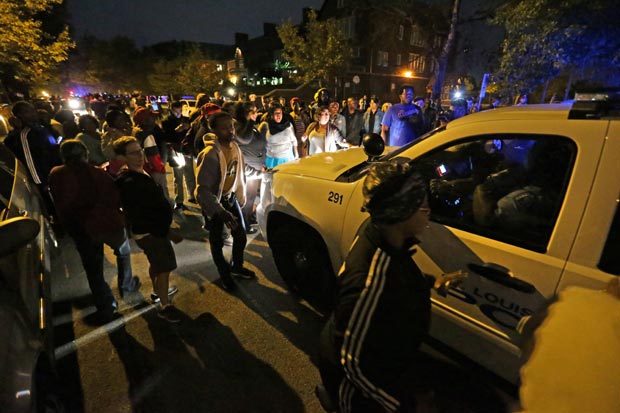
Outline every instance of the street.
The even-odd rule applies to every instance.
[[[171,277],[171,284],[178,286],[179,292],[174,297],[174,303],[185,316],[180,324],[172,325],[158,318],[150,299],[151,288],[145,256],[132,240],[132,259],[134,274],[139,275],[143,284],[139,293],[121,300],[116,289],[116,265],[112,250],[106,247],[106,277],[119,301],[122,318],[101,327],[92,321],[94,311],[84,273],[71,240],[64,237],[61,246],[61,255],[56,259],[53,283],[55,339],[62,395],[70,412],[322,412],[313,389],[320,381],[315,358],[319,333],[323,323],[322,316],[302,300],[297,300],[287,292],[274,265],[269,247],[260,235],[250,235],[246,252],[246,265],[257,273],[257,280],[237,279],[238,289],[233,295],[223,290],[209,252],[199,210],[194,204],[190,211],[175,211],[175,223],[186,240],[174,246],[179,266]],[[498,396],[486,386],[482,386],[477,397],[487,406],[493,406]],[[510,403],[510,397],[500,394],[501,398]],[[456,392],[455,400],[467,391]],[[482,408],[469,411],[495,411]],[[230,247],[225,247],[225,254],[230,254]],[[462,378],[463,386],[469,380]],[[473,388],[465,386],[470,394]]]

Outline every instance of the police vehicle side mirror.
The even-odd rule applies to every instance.
[[[21,247],[29,243],[36,238],[40,230],[40,224],[35,220],[28,217],[16,217],[0,222],[0,258],[7,256],[14,252]]]
[[[381,155],[382,155],[385,148],[385,144],[382,137],[378,134],[374,133],[368,133],[363,136],[362,140],[362,144],[365,153],[368,157],[368,161],[371,162],[375,160]]]

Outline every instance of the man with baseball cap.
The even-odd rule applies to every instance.
[[[371,165],[363,186],[364,200],[362,210],[370,213],[370,219],[362,226],[338,275],[337,301],[333,312],[321,334],[319,367],[325,388],[331,399],[338,402],[340,412],[404,412],[415,411],[415,402],[412,398],[411,371],[416,372],[417,350],[430,327],[430,287],[442,288],[463,278],[465,273],[454,273],[437,280],[422,273],[413,259],[414,247],[419,242],[417,237],[428,225],[430,211],[427,200],[427,184],[409,164],[395,161]]]
[[[143,107],[138,107],[133,116],[134,126],[132,134],[140,143],[144,150],[144,154],[146,158],[146,162],[144,169],[162,189],[165,197],[172,206],[173,202],[170,197],[167,184],[165,163],[167,160],[167,155],[165,137],[163,130],[157,124],[157,117],[159,113]]]

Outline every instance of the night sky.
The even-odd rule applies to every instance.
[[[71,24],[75,30],[74,38],[78,40],[85,35],[89,34],[101,39],[107,39],[119,35],[130,37],[140,46],[171,40],[184,40],[226,44],[234,44],[234,32],[248,33],[251,39],[262,34],[264,22],[280,24],[290,19],[295,23],[301,22],[303,8],[308,6],[319,10],[324,0],[230,0],[226,1],[216,0],[66,0],[71,17]]]

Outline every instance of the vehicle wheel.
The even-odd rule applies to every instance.
[[[324,313],[329,312],[333,307],[335,292],[335,276],[332,270],[328,252],[321,238],[311,230],[299,225],[284,224],[269,235],[270,244],[278,271],[289,288],[291,292],[305,299],[312,305]]]

